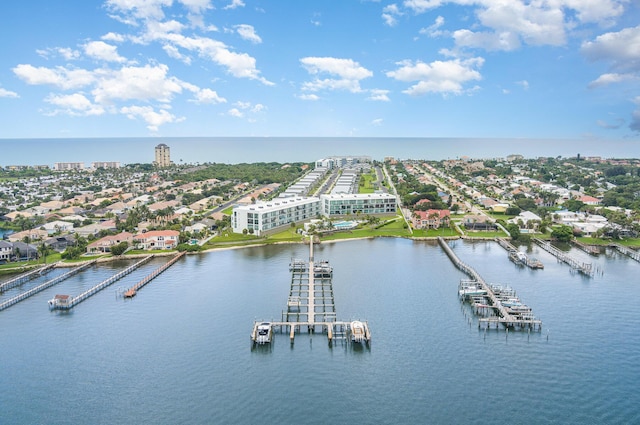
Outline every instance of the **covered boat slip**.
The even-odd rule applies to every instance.
[[[337,321],[332,282],[333,271],[328,261],[315,262],[313,254],[313,243],[310,241],[310,250],[309,261],[294,259],[290,262],[291,284],[286,310],[282,311],[281,321],[255,321],[251,337],[253,345],[260,345],[272,342],[273,333],[289,333],[291,343],[294,343],[295,333],[307,328],[307,333],[326,332],[329,344],[336,340],[341,340],[370,343],[371,337],[367,322],[353,321]],[[260,333],[265,326],[270,326],[269,338],[264,338]],[[359,323],[359,326],[354,327],[354,323]],[[357,339],[352,335],[357,334]]]

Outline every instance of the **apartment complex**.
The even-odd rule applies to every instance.
[[[53,169],[57,171],[78,170],[83,170],[84,168],[84,163],[82,162],[56,162]]]
[[[155,159],[154,164],[159,167],[167,167],[171,165],[170,153],[170,149],[168,145],[162,143],[155,146]]]
[[[355,194],[321,195],[320,198],[314,197],[282,198],[267,202],[260,202],[251,205],[237,206],[233,209],[231,225],[235,233],[242,233],[245,229],[257,235],[272,231],[289,226],[293,223],[299,223],[313,219],[321,215],[331,218],[350,216],[395,214],[397,206],[395,196],[387,193],[373,193],[369,194]]]
[[[96,169],[101,168],[106,168],[104,169],[111,168],[120,168],[120,162],[104,161],[99,161],[97,162],[92,162],[92,168]]]
[[[277,198],[276,200],[248,205],[234,207],[231,218],[231,222],[234,233],[242,233],[245,229],[250,232],[259,235],[291,224],[305,221],[315,218],[321,214],[320,207],[320,199],[313,197],[298,197],[296,198]]]

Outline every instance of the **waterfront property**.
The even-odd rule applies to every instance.
[[[267,202],[258,202],[254,204],[234,207],[231,219],[232,228],[235,233],[241,233],[245,230],[259,236],[285,227],[293,223],[298,223],[307,221],[322,215],[326,217],[341,217],[354,216],[396,214],[397,205],[395,196],[387,193],[372,193],[368,194],[355,194],[321,195],[320,198],[314,197],[280,198]]]
[[[138,234],[133,237],[133,240],[136,247],[143,250],[168,249],[175,249],[179,241],[179,231],[171,230],[159,230],[157,231],[150,231]]]
[[[236,206],[233,210],[231,221],[232,228],[235,233],[241,233],[245,230],[259,236],[267,232],[282,228],[293,223],[303,222],[315,218],[321,214],[320,205],[320,199],[313,197],[306,198],[300,197],[294,198],[279,198],[273,201],[259,203],[243,206]]]

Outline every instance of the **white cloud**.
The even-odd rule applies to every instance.
[[[101,37],[102,40],[116,42],[120,43],[125,41],[126,39],[124,35],[115,33],[113,32],[109,32]]]
[[[19,96],[16,92],[10,91],[0,87],[0,98],[19,98]]]
[[[233,9],[234,9],[245,6],[245,3],[241,0],[232,0],[232,2],[223,8],[226,10]]]
[[[126,62],[126,59],[117,53],[117,47],[106,43],[102,41],[94,41],[87,43],[83,46],[86,55],[92,58],[109,62],[113,62],[120,63]]]
[[[242,112],[237,108],[233,108],[228,111],[228,114],[233,117],[239,118],[243,118],[244,116],[243,112]]]
[[[192,13],[196,14],[200,14],[209,9],[212,9],[211,0],[179,0],[179,2],[185,6]]]
[[[445,20],[442,16],[438,16],[435,20],[433,24],[428,27],[420,29],[419,32],[420,34],[427,35],[432,38],[439,37],[445,33],[439,29],[445,24]]]
[[[377,127],[382,125],[383,121],[383,119],[379,118],[371,121],[371,125]]]
[[[84,116],[101,115],[105,113],[105,109],[100,105],[94,104],[82,94],[77,93],[69,95],[58,95],[50,94],[44,101],[63,109],[56,109],[51,115],[56,115],[59,113],[63,113],[74,116]]]
[[[184,121],[184,118],[179,118],[164,109],[160,109],[159,111],[155,111],[151,106],[127,106],[120,109],[121,113],[126,115],[128,118],[133,119],[142,118],[147,123],[147,127],[150,131],[157,132],[160,126],[169,123]]]
[[[373,76],[373,73],[356,62],[350,59],[344,59],[328,57],[306,57],[299,60],[305,68],[311,75],[328,74],[339,78],[317,79],[303,84],[303,90],[314,92],[322,90],[347,90],[354,93],[361,92],[360,80]]]
[[[387,76],[403,82],[418,82],[402,92],[411,95],[423,95],[429,93],[454,94],[458,95],[464,92],[464,84],[472,81],[481,80],[481,75],[477,69],[483,65],[484,59],[479,57],[464,60],[458,59],[443,61],[435,61],[429,64],[418,61],[414,63],[408,60],[397,63],[400,67],[394,71],[387,72]],[[469,90],[474,91],[478,89],[476,86]]]
[[[611,32],[600,35],[593,41],[584,42],[580,48],[587,58],[593,61],[597,61],[601,60],[610,62],[615,70],[627,70],[640,71],[640,26],[626,28],[617,32]]]
[[[142,67],[123,67],[119,70],[113,71],[97,71],[98,79],[96,86],[92,91],[97,103],[110,103],[116,100],[155,100],[167,104],[175,94],[181,93],[183,85],[181,81],[176,78],[167,76],[168,69],[167,65],[147,66]]]
[[[218,95],[217,92],[210,89],[200,89],[195,92],[195,102],[201,104],[209,104],[226,103],[227,101],[226,99]]]
[[[396,3],[390,4],[384,7],[383,10],[382,17],[386,25],[392,27],[397,25],[397,17],[401,16],[402,14]]]
[[[610,84],[617,83],[639,79],[635,74],[631,74],[606,73],[601,75],[595,80],[589,83],[588,88],[595,88],[609,85]]]
[[[520,41],[518,35],[508,31],[498,33],[494,32],[474,32],[467,29],[453,31],[453,37],[457,47],[482,48],[491,51],[511,51],[520,47]]]
[[[367,99],[367,100],[380,101],[390,101],[390,99],[388,96],[389,90],[377,89],[373,89],[369,91],[370,95]]]
[[[410,9],[414,12],[420,14],[418,13],[423,13],[429,10],[434,9],[441,6],[442,4],[447,2],[447,0],[405,0],[403,3],[404,6]]]
[[[522,81],[517,81],[516,84],[520,86],[526,91],[530,88],[529,83],[527,80],[520,80]]]
[[[166,52],[168,56],[174,59],[179,60],[188,65],[190,65],[192,60],[190,56],[184,55],[180,52],[178,48],[173,45],[169,44],[166,44],[162,46],[163,50]]]
[[[13,68],[13,72],[21,79],[28,84],[33,85],[39,85],[43,84],[52,85],[64,89],[76,89],[85,87],[95,82],[95,78],[92,72],[82,69],[70,69],[63,67],[50,68],[42,67],[37,67],[27,64],[20,64]]]
[[[66,60],[70,61],[71,60],[75,60],[80,58],[80,52],[76,50],[70,48],[56,47],[57,48],[37,49],[36,51],[39,55],[46,59],[50,59],[55,56],[60,56]]]
[[[149,19],[162,20],[164,17],[163,7],[168,7],[172,5],[172,0],[106,0],[105,5],[106,8],[113,13],[118,13],[122,15],[121,17],[115,16],[114,17],[125,23],[132,23],[132,20],[140,19],[144,20]]]
[[[299,99],[304,100],[312,101],[316,101],[320,99],[316,94],[302,94],[297,96]]]
[[[262,43],[262,39],[257,35],[253,26],[245,24],[241,24],[235,26],[237,33],[244,39],[252,42],[253,43],[258,44]]]

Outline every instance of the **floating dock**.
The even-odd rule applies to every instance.
[[[286,310],[282,311],[282,321],[255,321],[251,335],[252,345],[260,345],[272,342],[273,334],[277,332],[282,333],[288,333],[291,343],[294,342],[296,332],[306,329],[308,333],[326,332],[329,344],[336,340],[345,340],[349,342],[371,344],[371,335],[367,321],[337,321],[332,282],[333,270],[328,261],[315,262],[313,252],[313,242],[310,240],[310,250],[309,261],[294,259],[290,262],[291,283]],[[267,327],[269,331],[265,334]]]
[[[30,271],[20,275],[0,285],[0,293],[20,285],[26,282],[42,276],[51,271],[55,267],[55,263],[52,263],[31,271]]]
[[[610,244],[609,246],[615,249],[621,253],[635,260],[636,261],[640,262],[640,251],[636,251],[625,246],[618,244]]]
[[[153,257],[153,255],[149,255],[131,266],[122,271],[99,283],[88,290],[73,298],[68,295],[57,295],[52,299],[48,301],[50,309],[55,310],[69,310],[113,283],[132,272],[144,264],[150,261]]]
[[[556,257],[558,261],[563,262],[569,265],[571,269],[583,274],[589,277],[593,277],[594,273],[594,270],[591,263],[580,262],[552,245],[549,241],[545,241],[538,238],[533,238],[533,241],[546,251],[550,253]]]
[[[469,276],[472,280],[461,280],[458,289],[459,299],[470,303],[475,314],[480,316],[478,323],[479,328],[484,325],[485,329],[493,327],[498,329],[501,324],[505,329],[541,331],[542,325],[541,320],[535,318],[531,309],[520,301],[513,289],[499,285],[489,285],[484,280],[472,267],[466,264],[459,259],[443,238],[438,237],[438,242],[455,266]]]
[[[139,290],[160,274],[170,267],[187,253],[183,251],[184,252],[179,253],[169,260],[169,261],[158,268],[144,278],[135,285],[124,292],[123,295],[126,298],[131,298],[135,296]]]
[[[92,260],[73,269],[62,275],[48,281],[36,287],[22,293],[0,304],[0,311],[1,311],[42,291],[43,290],[63,281],[72,276],[79,273],[96,264],[97,260]]]

